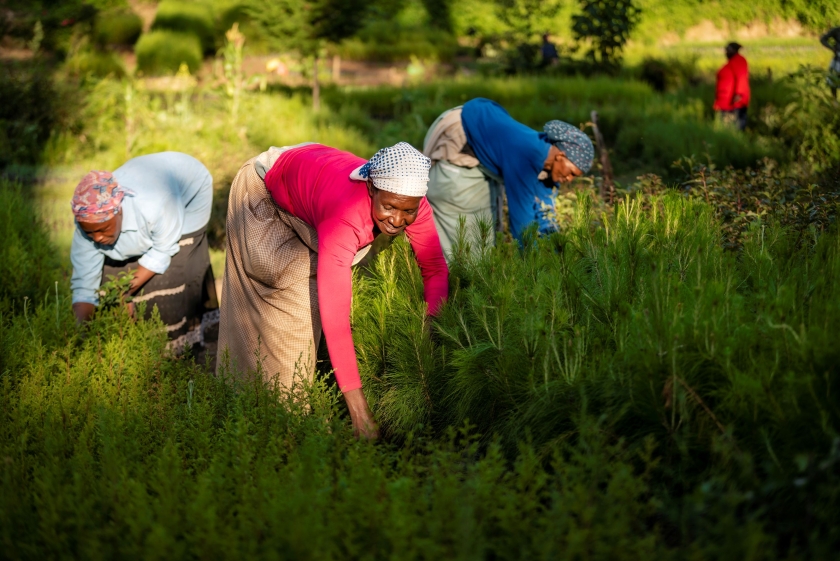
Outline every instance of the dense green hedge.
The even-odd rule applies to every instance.
[[[96,49],[85,49],[76,53],[66,60],[65,67],[72,73],[79,76],[91,76],[100,78],[110,76],[119,78],[126,75],[126,70],[120,57],[116,54],[112,52],[106,52]]]
[[[153,31],[142,36],[135,47],[138,70],[148,75],[158,75],[176,72],[182,63],[186,63],[191,73],[197,71],[200,67],[203,59],[201,45],[199,39],[193,34],[169,31]]]
[[[137,14],[129,10],[116,10],[104,12],[98,15],[95,23],[94,34],[95,40],[99,45],[106,46],[110,45],[123,46],[131,46],[135,44],[142,32],[142,20]]]
[[[152,30],[165,30],[183,33],[189,33],[194,35],[199,39],[202,52],[206,54],[213,53],[216,48],[215,28],[213,16],[209,3],[201,2],[190,3],[176,0],[164,0],[159,6],[152,26]]]

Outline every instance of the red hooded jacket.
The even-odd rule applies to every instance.
[[[750,97],[749,74],[747,61],[742,55],[736,54],[717,72],[716,98],[714,104],[714,109],[720,111],[729,111],[749,106]],[[736,95],[741,97],[737,102],[733,101]]]

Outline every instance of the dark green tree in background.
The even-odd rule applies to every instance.
[[[124,0],[1,0],[0,5],[0,38],[7,35],[27,40],[35,50],[60,51],[66,48],[66,43],[74,27],[81,25],[91,25],[98,11],[126,4]]]
[[[452,32],[451,0],[423,0],[423,4],[429,16],[430,26],[446,31]]]
[[[278,51],[291,51],[312,59],[312,77],[313,107],[317,109],[320,103],[320,85],[318,77],[319,60],[323,49],[327,44],[337,44],[359,32],[371,6],[371,2],[363,0],[273,0],[269,3],[258,0],[248,0],[247,13],[261,30],[272,48]]]
[[[591,45],[587,54],[595,64],[606,67],[616,67],[622,59],[622,51],[628,40],[632,31],[639,22],[641,11],[632,0],[579,0],[583,12],[572,17],[572,29],[574,37],[577,41],[588,41]]]
[[[542,34],[549,30],[551,18],[559,8],[558,0],[497,0],[499,17],[508,29],[504,39],[510,45],[507,56],[509,67],[513,70],[530,70],[537,67]]]

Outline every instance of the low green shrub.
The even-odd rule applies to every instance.
[[[108,51],[104,51],[94,48],[87,48],[76,52],[65,61],[65,69],[75,76],[103,78],[110,76],[116,78],[121,78],[125,77],[127,73],[124,65],[120,57],[115,53]]]
[[[79,92],[71,84],[53,79],[51,66],[35,59],[28,61],[0,60],[0,148],[0,171],[11,165],[30,165],[40,162],[44,148],[54,133],[74,126],[78,113]]]
[[[825,69],[809,66],[802,67],[787,79],[792,91],[790,103],[783,107],[768,108],[761,117],[768,129],[782,139],[786,148],[805,171],[822,172],[837,168],[840,164],[840,113],[837,109],[837,103],[825,81]]]
[[[658,508],[651,495],[655,447],[649,441],[640,453],[606,439],[594,419],[581,419],[586,446],[561,445],[542,458],[526,443],[511,462],[498,444],[481,445],[469,426],[447,430],[438,437],[424,430],[400,444],[358,442],[352,435],[337,392],[319,380],[283,391],[255,379],[232,379],[224,367],[217,377],[188,358],[178,360],[166,348],[166,334],[159,319],[135,322],[119,307],[99,311],[84,331],[76,327],[65,282],[58,293],[0,316],[0,546],[7,558],[75,557],[191,559],[195,558],[370,559],[438,558],[555,559],[573,551],[579,559],[661,558],[669,549],[656,526],[647,524]],[[56,268],[38,258],[54,254],[44,232],[19,210],[31,209],[31,201],[2,187],[2,207],[22,216],[0,225],[14,243],[22,237],[39,244],[23,247],[16,262],[33,292]],[[10,277],[0,276],[0,305],[6,306]]]
[[[100,46],[133,46],[141,35],[143,27],[142,19],[137,14],[130,10],[112,10],[98,14],[94,26],[94,39]]]
[[[697,66],[697,57],[662,59],[647,57],[643,60],[638,70],[639,79],[651,85],[658,92],[670,92],[682,89],[686,86],[700,82],[700,72]]]
[[[153,31],[142,35],[135,48],[138,71],[148,75],[168,74],[177,72],[182,63],[186,64],[192,74],[200,68],[203,59],[200,41],[195,35],[171,31]]]
[[[152,25],[152,30],[163,30],[188,34],[192,34],[199,39],[203,55],[214,53],[216,48],[215,28],[211,4],[207,2],[187,2],[175,0],[165,0],[158,5],[155,19]]]
[[[35,307],[40,303],[46,294],[52,295],[55,282],[60,280],[64,285],[64,275],[43,224],[37,214],[33,199],[33,187],[0,179],[0,235],[4,241],[0,246],[0,307],[0,316],[7,314],[13,309],[21,314],[25,304],[34,313]]]
[[[261,53],[269,51],[265,38],[258,26],[253,23],[246,9],[247,0],[223,0],[214,4],[215,20],[215,30],[216,44],[220,46],[225,44],[225,33],[231,28],[234,23],[238,23],[240,32],[246,37],[246,48],[249,53]]]
[[[697,196],[687,197],[671,192],[661,196],[627,199],[602,216],[592,214],[589,196],[581,194],[572,222],[559,233],[544,237],[526,236],[520,248],[513,244],[456,246],[450,269],[450,297],[431,330],[425,329],[422,280],[407,243],[396,243],[373,264],[373,277],[358,278],[351,319],[364,385],[386,433],[398,439],[422,426],[444,427],[470,420],[483,435],[496,435],[512,455],[523,438],[538,448],[579,440],[579,414],[598,414],[605,434],[634,448],[646,437],[656,442],[659,465],[654,471],[664,530],[678,541],[703,531],[705,515],[692,514],[691,500],[699,500],[705,512],[724,512],[738,503],[737,514],[727,515],[734,525],[756,524],[767,532],[765,546],[794,555],[803,548],[826,553],[840,542],[832,528],[840,484],[840,411],[830,397],[840,386],[840,350],[833,344],[840,322],[840,238],[836,226],[821,235],[819,227],[784,225],[771,212],[744,227],[740,254],[722,249],[722,229],[713,207]],[[764,196],[760,182],[749,191],[754,196]],[[800,475],[810,491],[796,491]]]
[[[629,164],[636,169],[646,169],[656,170],[673,178],[675,174],[670,170],[674,162],[684,155],[707,155],[711,160],[740,168],[745,168],[751,166],[764,157],[771,156],[784,157],[770,143],[757,143],[754,138],[724,127],[718,127],[712,122],[681,121],[671,122],[652,118],[623,123],[615,136],[615,157],[625,165]]]
[[[389,22],[377,22],[367,26],[357,37],[344,41],[335,51],[344,58],[356,60],[366,60],[384,62],[409,61],[413,55],[418,58],[447,62],[452,60],[457,52],[459,46],[454,36],[438,29],[402,29]]]
[[[755,122],[756,134],[744,134],[715,126],[712,113],[713,87],[700,84],[670,94],[659,94],[648,84],[636,79],[574,76],[560,77],[475,78],[436,81],[410,87],[350,88],[341,89],[325,88],[323,97],[334,107],[353,106],[373,117],[363,123],[350,112],[354,124],[374,138],[405,140],[420,148],[428,127],[440,113],[476,97],[485,97],[497,101],[517,120],[537,130],[551,119],[560,119],[585,128],[591,119],[591,111],[598,111],[600,128],[611,151],[613,165],[619,175],[631,175],[631,181],[639,171],[659,173],[671,181],[678,178],[672,163],[683,156],[708,154],[722,166],[732,165],[743,169],[768,156],[786,163],[790,158],[789,152],[780,151],[778,137],[763,134],[758,118],[765,106],[788,95],[787,87],[780,87],[781,93],[772,92],[774,85],[761,84],[756,92],[757,102],[750,112],[750,128]]]

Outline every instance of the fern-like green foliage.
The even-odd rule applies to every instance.
[[[521,245],[454,249],[449,303],[424,331],[421,281],[408,245],[399,242],[375,264],[373,279],[360,279],[353,310],[354,334],[365,387],[388,435],[408,435],[422,424],[440,428],[470,421],[488,438],[496,437],[511,454],[524,438],[545,449],[580,438],[578,416],[589,412],[604,420],[606,433],[635,443],[652,436],[664,465],[659,473],[664,484],[693,487],[714,474],[729,479],[732,462],[743,465],[759,481],[794,480],[806,457],[820,457],[831,464],[840,426],[840,411],[830,396],[838,390],[840,351],[832,341],[840,331],[840,237],[835,228],[826,234],[780,226],[770,214],[746,227],[740,254],[723,250],[721,225],[711,206],[701,199],[672,194],[623,200],[609,215],[593,216],[589,195],[580,195],[573,221],[564,231],[545,237],[526,235]],[[798,513],[810,507],[787,496],[763,493],[751,482],[757,504]],[[826,496],[815,503],[824,516],[840,505]],[[826,473],[815,474],[807,485],[824,485]]]
[[[357,276],[351,319],[366,390],[389,438],[375,445],[353,439],[337,390],[318,379],[283,392],[255,377],[231,378],[222,355],[219,376],[191,360],[172,357],[160,319],[133,321],[121,306],[95,316],[82,337],[73,317],[66,282],[57,290],[49,281],[59,273],[47,235],[35,221],[31,198],[1,182],[4,208],[15,208],[3,223],[5,256],[16,274],[0,276],[0,542],[4,557],[203,558],[375,559],[410,558],[579,559],[702,558],[829,558],[838,546],[835,525],[840,474],[837,404],[840,238],[836,231],[804,237],[767,219],[748,228],[740,254],[720,249],[720,227],[710,204],[676,195],[640,197],[595,220],[589,199],[581,197],[570,225],[558,235],[490,246],[486,225],[455,248],[450,299],[437,318],[427,323],[419,274],[408,244],[399,240],[373,263],[372,276]]]

